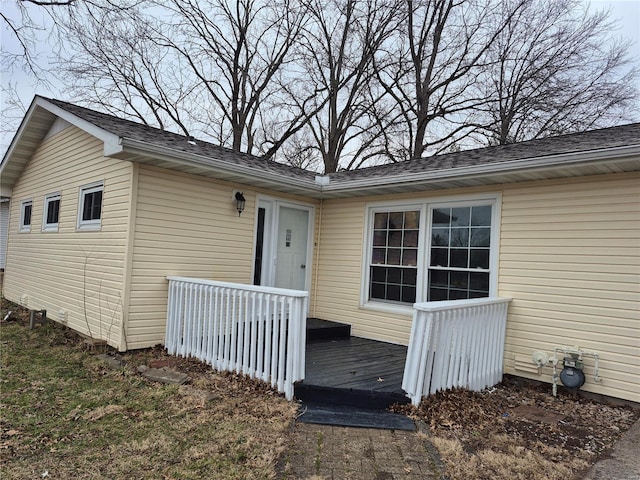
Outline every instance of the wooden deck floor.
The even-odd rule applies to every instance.
[[[304,383],[324,387],[365,391],[404,394],[401,387],[407,347],[354,337],[327,340],[318,340],[307,343],[306,348],[306,367]]]

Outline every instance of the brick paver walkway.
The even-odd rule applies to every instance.
[[[284,457],[283,471],[280,477],[289,480],[395,480],[399,479],[414,480],[440,479],[443,468],[435,449],[429,442],[425,435],[413,432],[306,424],[298,422],[295,426],[289,450]]]

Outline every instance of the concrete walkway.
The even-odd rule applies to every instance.
[[[607,457],[600,460],[592,467],[584,478],[584,480],[640,480],[640,419],[626,432],[625,432],[615,445],[611,454]]]
[[[436,450],[430,443],[424,434],[412,432],[365,428],[358,428],[308,424],[297,422],[292,436],[291,447],[282,467],[280,478],[295,480],[359,480],[363,479],[378,480],[392,480],[396,479],[413,480],[439,480],[444,469]]]

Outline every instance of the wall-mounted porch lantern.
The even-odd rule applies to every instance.
[[[246,201],[244,196],[242,192],[238,191],[237,190],[235,194],[236,208],[238,212],[239,217],[245,208],[245,205]]]

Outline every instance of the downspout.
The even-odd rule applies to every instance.
[[[316,316],[317,300],[318,283],[319,271],[319,261],[320,253],[321,237],[322,229],[323,211],[323,207],[324,199],[320,198],[319,212],[318,227],[318,232],[317,239],[316,250],[314,270],[314,281],[313,304],[313,315]]]
[[[320,202],[319,211],[317,243],[316,248],[316,254],[314,260],[314,280],[313,303],[313,315],[316,315],[319,268],[319,263],[322,229],[324,197],[324,187],[329,185],[330,181],[330,177],[327,175],[317,175],[315,178],[315,184],[319,186],[321,194],[320,195]]]

